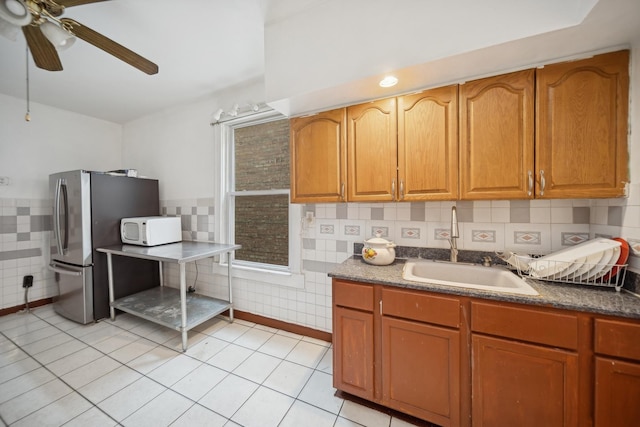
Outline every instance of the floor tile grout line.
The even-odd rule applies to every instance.
[[[169,350],[174,351],[179,355],[184,354],[188,357],[203,364],[206,364],[221,370],[227,373],[227,374],[223,379],[228,377],[230,374],[248,381],[252,382],[258,386],[256,389],[238,409],[238,411],[254,393],[261,387],[263,387],[267,389],[284,395],[292,398],[294,402],[299,401],[303,403],[337,416],[336,420],[340,417],[340,413],[344,404],[344,399],[342,402],[339,409],[337,414],[333,414],[333,413],[303,400],[300,400],[299,397],[301,393],[304,388],[308,384],[310,379],[314,372],[318,372],[324,374],[329,374],[317,368],[321,360],[325,357],[327,352],[330,351],[330,345],[326,346],[309,341],[303,340],[304,336],[301,336],[301,338],[292,338],[286,335],[280,335],[296,340],[298,345],[301,342],[303,342],[325,348],[323,354],[313,368],[299,363],[288,360],[286,358],[293,350],[295,346],[282,358],[271,355],[267,353],[260,352],[259,349],[254,349],[247,347],[245,347],[239,344],[235,344],[235,340],[239,339],[244,333],[235,338],[234,341],[227,341],[221,338],[220,338],[200,332],[198,332],[206,336],[215,338],[219,339],[228,343],[234,343],[234,344],[252,351],[253,353],[257,352],[262,354],[280,359],[280,361],[273,371],[285,361],[305,368],[309,368],[313,371],[305,383],[305,384],[300,390],[295,397],[286,394],[267,386],[262,383],[257,383],[253,381],[236,374],[232,371],[229,371],[207,363],[208,361],[203,361],[192,356],[186,354],[186,352],[182,353],[174,348],[164,345],[173,338],[171,338],[162,343],[160,343],[153,341],[152,342]],[[69,335],[73,339],[78,341],[95,350],[101,354],[110,358],[118,363],[122,366],[125,366],[130,369],[138,373],[161,386],[166,390],[170,390],[180,395],[193,403],[187,410],[191,408],[196,404],[202,406],[226,419],[231,420],[231,418],[228,418],[223,415],[211,410],[210,408],[205,407],[198,402],[200,401],[195,401],[187,396],[172,389],[175,384],[184,378],[184,376],[180,379],[169,386],[166,386],[158,381],[150,377],[146,374],[135,369],[131,367],[126,363],[123,363],[117,360],[108,354],[81,339],[82,336],[89,335],[85,334],[79,337],[70,334],[65,330],[61,329],[54,324],[41,317],[37,315],[35,316],[44,322],[60,331]],[[72,390],[89,402],[93,407],[95,407],[106,415],[111,419],[118,423],[118,421],[114,419],[110,415],[106,413],[96,404],[92,402],[81,393],[73,387],[72,387],[67,383],[50,370],[44,365],[40,362],[34,358],[35,361],[49,372],[56,378],[59,379]],[[132,332],[129,329],[123,328],[113,323],[108,324],[114,326],[115,326],[124,331],[129,332],[141,338],[147,338]],[[132,413],[128,415],[128,417],[132,415],[139,410],[144,406],[150,402],[147,403]],[[11,341],[16,347],[21,348],[21,347],[14,343],[16,342]],[[165,364],[164,363],[153,369],[154,370]],[[92,382],[97,380],[105,375],[100,377],[93,380]],[[272,336],[278,335],[276,331]],[[253,328],[257,324],[255,324],[249,329]],[[192,371],[184,375],[186,376],[193,371]],[[34,357],[29,354],[29,357],[33,358]],[[291,406],[287,411],[287,413],[291,408]],[[232,416],[238,412],[236,411]],[[108,375],[109,373],[104,374]],[[139,357],[143,355],[137,356]],[[270,374],[274,372],[272,371]]]
[[[159,385],[165,389],[159,394],[161,394],[169,390],[183,397],[192,403],[187,410],[194,406],[197,402],[185,395],[174,390],[173,390],[172,386],[179,382],[183,377],[179,380],[175,382],[170,386],[166,386],[153,378],[148,376],[147,374],[139,371],[130,366],[126,363],[121,362],[114,358],[108,353],[104,353],[104,352],[94,347],[94,346],[83,341],[81,338],[70,335],[75,339],[83,343],[89,347],[95,350],[104,356],[108,357],[118,363],[122,366],[124,366],[141,375],[141,377],[135,381],[137,381],[142,378],[145,378]],[[119,425],[122,425],[120,421],[116,420],[107,413],[98,405],[100,402],[94,404],[94,403],[83,395],[77,390],[65,382],[70,388],[82,396],[86,400],[94,407],[95,407],[114,421]],[[153,400],[153,399],[143,405],[130,414],[127,415],[123,421],[137,412]],[[117,326],[120,329],[124,331],[129,332],[141,338],[146,338],[144,337],[124,328]],[[155,342],[158,346],[162,346],[170,350],[175,351],[175,349],[171,348],[160,343]],[[111,372],[106,373],[100,377],[95,379],[89,383],[87,385],[94,381],[96,381],[114,371],[109,371]],[[109,396],[105,397],[101,402],[116,394],[118,392],[122,391],[122,388]],[[52,372],[47,369],[50,372],[57,378],[64,382],[62,379]],[[164,365],[167,361],[153,369],[154,370]],[[149,352],[146,352],[139,356],[139,357]],[[217,414],[222,416],[226,419],[222,414]],[[52,324],[48,322],[46,323]],[[148,351],[152,351],[152,349]],[[127,387],[125,386],[123,389]],[[59,328],[56,329],[60,330]]]
[[[50,402],[42,408],[39,408],[14,421],[14,423],[19,421],[54,403],[67,396],[73,393],[75,393],[85,400],[93,407],[95,407],[102,412],[111,419],[117,423],[119,422],[114,419],[81,393],[74,387],[69,384],[64,380],[53,372],[45,365],[36,359],[30,354],[19,346],[13,341],[1,332],[3,336],[11,341],[15,345],[23,351],[28,354],[30,358],[42,368],[43,368],[54,376],[54,379],[44,384],[47,384],[55,380],[59,380],[68,387],[71,391],[63,396],[61,396],[54,401]],[[13,398],[14,399],[32,390],[32,389]],[[80,414],[73,418],[75,418],[81,415]],[[35,388],[41,387],[43,384]],[[72,419],[65,422],[66,423],[72,420]],[[24,375],[29,373],[25,373]],[[8,425],[8,423],[4,423]]]
[[[67,333],[69,335],[74,339],[84,343],[88,347],[92,348],[104,356],[108,357],[122,365],[127,367],[142,375],[142,377],[149,379],[149,380],[154,382],[159,385],[165,389],[161,394],[165,391],[170,390],[189,400],[193,404],[189,407],[191,407],[195,404],[198,404],[198,401],[195,401],[187,396],[177,391],[172,389],[173,384],[174,385],[190,373],[192,372],[192,371],[186,374],[181,378],[169,386],[167,386],[163,384],[151,377],[150,377],[145,373],[139,371],[117,360],[108,354],[96,348],[92,345],[83,341],[82,340],[81,338],[73,336],[74,335],[69,334],[65,331],[63,331],[54,325],[41,318],[39,319],[43,320],[50,325],[63,332],[63,333]],[[93,402],[83,395],[80,392],[50,370],[40,362],[38,360],[34,359],[34,360],[52,374],[56,378],[63,382],[66,385],[72,390],[77,393],[91,404],[97,408],[110,418],[116,422],[119,423],[119,421],[114,419],[101,409],[98,405],[99,404],[94,404]],[[223,371],[227,373],[223,379],[221,381],[225,378],[226,378],[230,375],[234,375],[235,376],[251,382],[252,382],[257,385],[256,391],[263,385],[256,382],[243,377],[237,374],[234,374],[233,371],[228,371],[224,369],[211,365],[207,363],[210,366],[212,366]],[[207,361],[201,361],[198,359],[184,353],[180,353],[180,352],[174,349],[164,345],[163,343],[158,343],[158,346],[163,346],[163,347],[176,352],[178,355],[183,354],[195,360],[204,364]],[[151,401],[147,402],[143,405],[127,416],[128,417],[129,417],[136,413],[153,400],[153,398]],[[95,381],[114,371],[111,371],[91,381],[91,382]],[[209,408],[206,408],[217,414],[224,417],[226,420],[225,416],[214,411]],[[163,365],[168,362],[168,361],[160,365],[155,368],[153,369],[157,369]],[[133,332],[132,331],[133,334],[138,336],[142,338],[145,338]],[[12,341],[13,344],[20,348],[20,347]],[[284,359],[280,359],[280,363],[285,360]],[[272,390],[282,394],[284,394],[276,390]],[[33,358],[34,357],[29,354],[29,357]],[[256,352],[256,350],[248,349],[255,352]],[[265,388],[267,388],[271,390],[270,388],[265,386]],[[103,400],[103,401],[107,399],[108,397],[104,399]],[[232,418],[228,418],[229,421]],[[153,372],[153,370],[152,371],[149,372]],[[119,328],[122,329],[124,328]],[[247,347],[242,347],[245,348]],[[151,351],[153,350],[148,350]]]

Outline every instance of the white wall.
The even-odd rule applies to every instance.
[[[24,100],[0,94],[0,176],[10,178],[10,186],[0,186],[0,308],[14,307],[24,303],[23,276],[34,275],[34,283],[29,292],[29,301],[53,297],[57,291],[50,271],[46,268],[49,261],[51,204],[49,198],[48,177],[51,173],[73,169],[110,170],[122,168],[122,126],[90,117],[35,103],[31,104],[31,122],[24,121],[26,105]]]
[[[121,125],[35,103],[31,103],[31,122],[26,122],[24,118],[26,107],[26,101],[0,94],[0,176],[8,176],[12,183],[8,186],[0,186],[0,198],[44,199],[48,197],[48,175],[56,172],[75,169],[106,170],[118,169],[122,167],[122,129]]]
[[[140,174],[160,179],[160,199],[167,200],[205,198],[213,198],[217,173],[212,166],[216,148],[214,144],[214,129],[210,124],[213,120],[213,115],[220,108],[228,112],[235,104],[243,105],[264,100],[264,83],[260,80],[236,87],[217,94],[213,97],[188,105],[181,106],[136,120],[125,124],[123,134],[123,162],[127,168],[138,169]]]

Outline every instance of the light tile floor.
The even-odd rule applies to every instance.
[[[114,323],[108,320],[83,326],[58,316],[50,305],[34,309],[29,313],[18,313],[0,317],[0,426],[167,426],[306,426],[372,426],[399,427],[412,425],[405,421],[336,396],[332,384],[332,360],[330,343],[239,320],[230,323],[220,317],[212,320],[189,332],[189,349],[182,353],[180,333],[127,314],[119,314]]]

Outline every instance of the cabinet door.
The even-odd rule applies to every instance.
[[[383,359],[382,370],[383,404],[401,411],[443,426],[459,425],[460,421],[460,340],[458,331],[405,320],[382,317],[382,337]]]
[[[576,354],[571,352],[482,336],[474,335],[472,339],[472,418],[474,427],[497,427],[508,426],[531,427],[578,427],[578,359]]]
[[[449,200],[456,199],[458,195],[458,154],[457,85],[424,91],[418,94],[409,95],[398,98],[398,153],[399,199],[408,201],[419,200]]]
[[[606,358],[596,357],[595,413],[595,427],[623,427],[640,424],[640,406],[637,401],[640,396],[640,364],[624,362]]]
[[[334,360],[333,384],[335,388],[366,399],[374,400],[374,353],[373,330],[373,314],[345,308],[334,306],[333,350]]]
[[[295,203],[308,203],[339,202],[345,200],[346,171],[346,109],[341,109],[320,113],[314,116],[291,119],[290,134],[291,169],[291,201]]]
[[[627,157],[627,131],[629,78],[628,50],[601,55],[588,59],[545,66],[537,71],[537,90],[536,169],[539,175],[540,184],[535,197],[558,198],[614,197],[623,195],[628,172]]]
[[[396,98],[391,98],[349,107],[347,111],[348,123],[348,184],[348,201],[390,201],[395,200],[398,186],[397,179],[397,127]]]
[[[460,86],[460,181],[461,199],[520,199],[533,197],[534,175],[534,69],[469,82]]]

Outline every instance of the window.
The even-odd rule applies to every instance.
[[[285,266],[289,266],[288,245],[288,215],[290,175],[289,138],[289,122],[286,118],[238,128],[234,131],[234,178],[231,193],[234,203],[235,243],[242,245],[242,249],[236,251],[236,259],[248,262]]]
[[[235,252],[234,276],[288,286],[301,287],[304,281],[300,271],[300,239],[301,207],[289,203],[290,168],[289,141],[289,120],[277,112],[269,111],[227,121],[218,125],[219,150],[220,182],[216,220],[219,225],[216,231],[219,241],[240,244],[243,248]],[[274,273],[270,278],[266,273]]]

